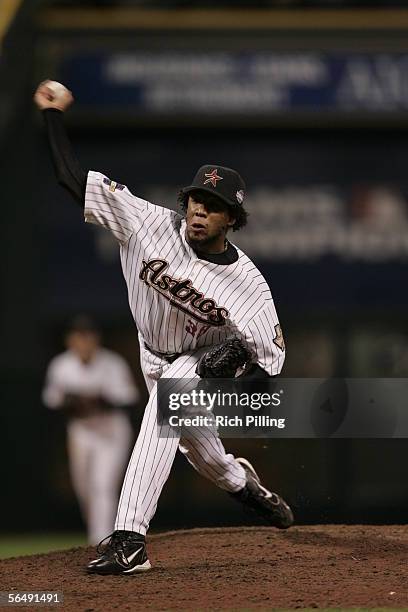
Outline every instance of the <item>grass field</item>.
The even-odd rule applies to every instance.
[[[19,556],[49,552],[57,550],[68,549],[74,547],[86,545],[86,535],[83,533],[47,533],[9,534],[0,535],[0,559]]]

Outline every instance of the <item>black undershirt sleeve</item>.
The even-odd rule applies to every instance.
[[[70,141],[67,134],[63,119],[63,112],[56,109],[44,109],[43,115],[46,126],[51,155],[57,179],[60,185],[67,189],[83,209],[85,204],[85,193],[88,173],[83,170],[73,151]]]

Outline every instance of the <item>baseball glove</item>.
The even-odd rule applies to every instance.
[[[239,339],[233,338],[213,347],[203,354],[197,365],[196,372],[201,378],[234,378],[239,367],[243,367],[250,357],[250,353]]]

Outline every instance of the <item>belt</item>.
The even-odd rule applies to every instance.
[[[162,353],[153,349],[145,342],[144,343],[144,347],[150,352],[156,356],[157,356],[169,362],[169,363],[173,363],[177,358],[181,356],[181,353]]]

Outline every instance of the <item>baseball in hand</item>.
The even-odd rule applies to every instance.
[[[53,101],[57,101],[59,99],[64,95],[70,91],[62,84],[56,81],[48,81],[44,84],[52,91],[54,97]]]
[[[72,92],[62,84],[56,81],[46,80],[39,85],[34,96],[34,100],[39,109],[42,110],[49,108],[53,108],[64,111],[72,104],[73,100]]]

